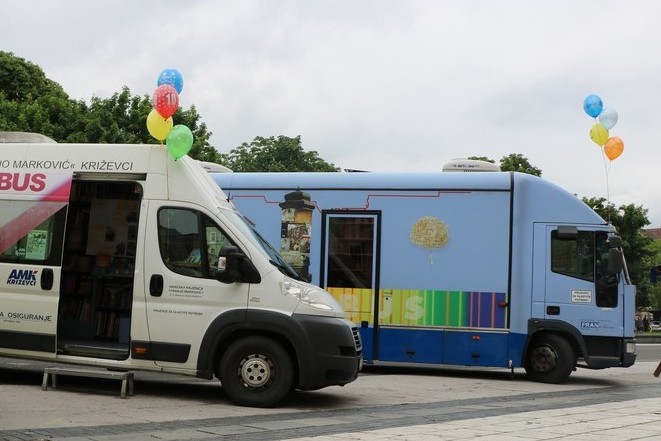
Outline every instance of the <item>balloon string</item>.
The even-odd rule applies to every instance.
[[[611,222],[610,191],[609,190],[609,165],[606,160],[606,156],[602,145],[602,159],[604,163],[605,174],[606,188],[607,204],[606,208],[607,214],[607,221],[609,225]]]

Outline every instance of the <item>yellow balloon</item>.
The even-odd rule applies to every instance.
[[[603,146],[607,140],[609,136],[609,132],[602,124],[596,123],[591,127],[590,132],[590,137],[594,143],[600,146]]]
[[[172,117],[164,118],[154,109],[152,109],[147,118],[146,122],[147,128],[151,136],[160,141],[165,140],[170,132],[173,126],[173,121]]]

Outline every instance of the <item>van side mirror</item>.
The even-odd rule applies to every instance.
[[[261,283],[261,277],[253,263],[248,259],[246,255],[235,246],[226,246],[221,249],[218,258],[218,267],[215,274],[218,281],[229,284],[237,282],[244,283]]]

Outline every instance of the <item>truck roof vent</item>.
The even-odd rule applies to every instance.
[[[7,131],[0,131],[0,143],[57,143],[53,139],[41,134],[29,132]]]
[[[442,172],[497,172],[501,171],[500,166],[490,162],[481,160],[461,159],[454,159],[443,165]]]

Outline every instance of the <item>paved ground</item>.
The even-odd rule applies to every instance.
[[[528,382],[519,371],[511,378],[508,372],[491,370],[387,369],[369,369],[355,382],[343,388],[336,387],[314,392],[296,392],[278,409],[257,409],[233,406],[225,398],[217,382],[146,373],[136,373],[136,394],[126,399],[119,399],[119,381],[72,378],[61,378],[57,389],[41,392],[41,366],[19,360],[0,359],[0,440],[118,440],[351,440],[532,440],[555,439],[608,440],[661,439],[661,379],[651,376],[657,362],[641,362],[628,369],[610,369],[602,371],[578,370],[565,385],[555,386]]]

